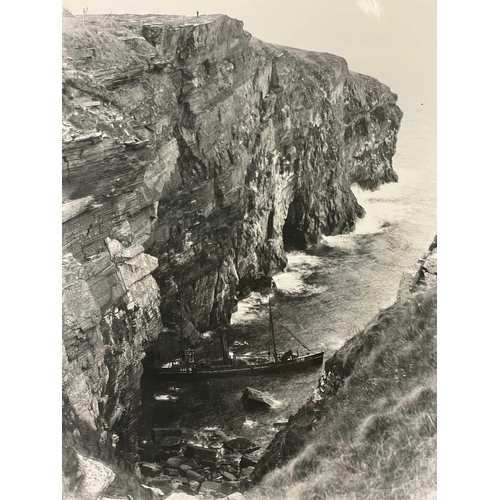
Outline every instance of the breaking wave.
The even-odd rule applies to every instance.
[[[231,321],[232,325],[253,323],[254,322],[265,314],[267,314],[267,310],[262,307],[262,305],[267,303],[267,297],[258,292],[252,292],[249,296],[238,302],[238,308],[236,312],[232,314]]]
[[[287,269],[283,272],[278,274],[273,277],[279,292],[285,295],[305,296],[309,296],[321,293],[327,287],[308,284],[305,280],[325,265],[319,256],[309,255],[304,252],[293,251],[287,254],[288,262]]]

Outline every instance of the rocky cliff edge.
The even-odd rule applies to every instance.
[[[240,286],[280,269],[286,264],[285,246],[303,247],[318,240],[320,235],[349,232],[364,212],[349,187],[355,182],[367,190],[398,179],[391,165],[402,114],[390,89],[373,78],[352,72],[342,57],[271,45],[251,37],[240,21],[221,15],[189,18],[170,16],[87,16],[85,29],[80,18],[63,18],[62,222],[63,226],[63,420],[70,447],[85,445],[92,456],[108,455],[116,446],[133,462],[134,428],[144,353],[152,358],[176,354],[179,348],[178,329],[182,309],[185,331],[194,342],[201,331],[229,321]],[[181,290],[182,302],[175,300]]]

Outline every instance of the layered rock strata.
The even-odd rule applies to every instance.
[[[238,20],[219,15],[198,18],[114,16],[112,21],[90,16],[83,30],[75,18],[68,18],[63,35],[63,141],[62,145],[63,231],[63,371],[64,421],[68,435],[92,435],[92,455],[108,453],[114,446],[131,451],[143,358],[147,349],[151,360],[179,353],[178,331],[181,315],[185,332],[193,343],[200,332],[229,321],[239,287],[286,265],[285,246],[305,246],[318,240],[321,234],[336,234],[351,231],[363,211],[349,187],[354,183],[369,189],[398,179],[391,166],[402,113],[396,104],[396,95],[375,79],[349,71],[346,60],[333,55],[275,46],[253,38]]]

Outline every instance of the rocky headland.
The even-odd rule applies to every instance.
[[[180,317],[188,340],[194,344],[203,331],[229,322],[239,292],[259,279],[282,269],[286,264],[285,247],[307,247],[321,236],[350,232],[364,212],[351,190],[352,183],[369,190],[398,179],[391,165],[402,114],[396,103],[397,96],[376,79],[352,72],[342,57],[267,44],[251,36],[240,21],[221,15],[190,18],[171,16],[87,16],[85,29],[80,18],[63,18],[62,220],[63,224],[63,486],[68,498],[96,498],[122,471],[133,471],[138,458],[136,428],[143,364],[177,355],[180,349],[179,332]],[[133,498],[149,498],[157,493],[125,477]]]

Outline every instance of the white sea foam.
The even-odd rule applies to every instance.
[[[252,292],[248,297],[238,302],[238,310],[231,316],[231,324],[235,325],[238,324],[247,324],[254,321],[265,312],[261,306],[268,299],[257,292]]]
[[[322,243],[327,246],[333,248],[337,248],[342,249],[348,251],[354,250],[356,246],[356,243],[352,236],[353,235],[338,235],[336,236],[322,236]]]
[[[309,285],[303,279],[312,273],[311,272],[303,271],[291,271],[278,274],[273,277],[279,291],[279,292],[289,296],[309,296],[318,294],[326,290],[326,286]]]
[[[275,283],[279,291],[285,295],[293,295],[308,296],[322,292],[326,288],[321,286],[310,285],[305,282],[306,278],[322,265],[322,259],[316,256],[309,255],[303,252],[294,251],[287,254],[288,264],[286,271],[278,274],[273,277]]]
[[[398,191],[394,189],[393,184],[381,186],[380,191],[374,192],[369,192],[361,190],[358,186],[352,186],[352,189],[359,203],[363,206],[366,211],[365,217],[356,221],[356,229],[351,233],[345,235],[327,236],[322,237],[323,244],[332,248],[337,248],[348,251],[353,251],[356,247],[356,236],[360,235],[377,234],[384,232],[389,226],[402,217],[395,208],[394,203],[400,195]]]
[[[283,293],[292,295],[295,294],[301,294],[306,290],[307,286],[303,281],[303,277],[300,272],[284,272],[274,276],[273,278],[279,291]]]
[[[317,256],[309,255],[303,252],[297,251],[292,251],[287,254],[288,265],[288,269],[305,268],[309,269],[313,269],[319,267],[322,263],[321,259]]]
[[[256,427],[258,424],[258,422],[251,420],[247,419],[243,422],[243,426],[251,428]]]
[[[179,398],[178,396],[174,396],[167,394],[158,393],[154,395],[154,399],[157,401],[172,401],[174,402],[178,400]]]
[[[372,205],[369,207],[367,207],[367,213],[363,219],[359,219],[356,223],[356,229],[352,234],[353,236],[358,235],[376,234],[384,232],[385,226],[390,223],[383,215],[380,211],[375,210],[376,205]]]
[[[356,230],[351,234],[356,235],[376,234],[384,232],[387,227],[404,218],[401,206],[397,203],[401,198],[401,189],[396,183],[392,183],[381,186],[378,191],[372,192],[364,191],[354,185],[352,189],[359,203],[363,206],[366,211],[365,217],[356,221]]]
[[[168,389],[168,391],[173,392],[179,393],[183,391],[184,390],[179,387],[173,386],[169,386]]]

